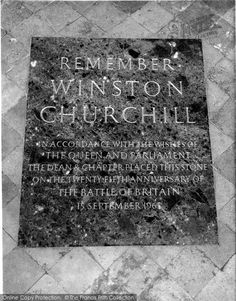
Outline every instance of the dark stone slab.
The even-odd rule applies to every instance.
[[[31,48],[31,61],[27,107],[25,143],[22,182],[20,220],[19,245],[31,247],[96,245],[123,245],[194,244],[217,243],[217,225],[208,123],[208,118],[204,77],[202,46],[200,40],[162,40],[98,39],[48,38],[33,38]],[[62,79],[66,92],[61,87],[56,91]],[[99,57],[100,65],[94,63]]]

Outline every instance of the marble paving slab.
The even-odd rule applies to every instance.
[[[33,37],[31,45],[30,70],[29,74],[21,197],[20,222],[18,245],[24,247],[95,246],[124,245],[164,245],[217,244],[217,225],[207,107],[204,77],[202,44],[198,39],[176,39],[172,40],[150,39],[106,39],[44,38]]]

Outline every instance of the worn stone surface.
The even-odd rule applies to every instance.
[[[228,94],[227,94],[215,83],[210,80],[207,80],[206,84],[207,84],[208,107],[209,117],[211,121],[213,120],[214,116],[219,110],[226,102],[229,98]]]
[[[41,278],[44,272],[36,262],[27,255],[23,249],[14,248],[14,250],[5,256],[3,264],[3,271],[4,275],[3,282],[3,289],[5,294],[21,294],[26,292],[33,284]]]
[[[3,247],[2,251],[3,257],[7,255],[9,253],[17,246],[17,242],[12,239],[12,237],[10,237],[10,235],[3,230],[2,233],[2,241]]]
[[[18,85],[22,90],[26,90],[27,88],[27,83],[29,68],[29,56],[28,56],[21,60],[21,62],[14,67],[7,73],[7,77]]]
[[[4,29],[10,30],[14,27],[16,27],[20,22],[29,17],[33,13],[20,1],[10,1],[8,2],[3,4],[2,10],[1,11],[2,21],[2,25]]]
[[[233,144],[233,140],[222,132],[222,131],[217,128],[214,124],[210,123],[210,134],[212,149],[211,147],[212,152],[212,156],[213,162],[217,159],[217,157],[221,155],[222,153],[228,149],[228,147],[232,145]]]
[[[19,147],[17,147],[4,159],[2,165],[3,171],[15,184],[19,185],[21,182],[20,175],[21,177],[22,169],[22,163],[23,159],[22,157],[23,153],[23,149],[20,145]]]
[[[6,231],[6,232],[10,234],[13,239],[17,242],[18,233],[19,223],[19,213],[20,203],[19,198],[18,196],[3,208],[3,227]]]
[[[229,228],[235,232],[236,231],[235,226],[235,198],[233,198],[222,208],[219,214],[219,219],[225,223]]]
[[[112,30],[110,32],[110,37],[125,38],[142,38],[147,37],[147,36],[150,32],[145,28],[135,21],[134,19],[130,18],[128,19],[126,19],[118,25]],[[130,34],[131,32],[132,34],[132,35]]]
[[[14,83],[5,76],[3,74],[2,79],[2,113],[6,113],[8,110],[16,105],[19,99],[25,95],[25,92],[21,89]]]
[[[72,249],[68,248],[27,248],[26,251],[41,267],[47,271],[49,270],[62,258]]]
[[[4,208],[19,192],[19,189],[17,187],[9,178],[9,177],[4,174],[2,174],[2,204]]]
[[[106,247],[86,247],[85,249],[105,270],[127,250],[127,247],[118,247],[108,246]]]
[[[200,291],[216,273],[218,270],[216,266],[205,256],[196,249],[190,248],[185,248],[167,267],[167,271],[170,275],[172,277],[194,298]]]
[[[167,276],[163,276],[165,277],[157,277],[157,279],[154,283],[154,284],[149,287],[146,288],[139,297],[138,301],[167,301],[165,300],[172,301],[193,301],[193,300],[189,294],[184,290],[175,282],[170,278]]]
[[[231,98],[230,97],[227,101],[214,116],[212,119],[212,122],[224,132],[222,133],[224,133],[233,139],[235,138],[235,129],[234,125],[235,111],[235,100]]]
[[[216,168],[219,170],[222,175],[232,183],[234,184],[235,182],[235,163],[234,159],[235,151],[235,143],[234,143],[216,160],[215,163]]]
[[[3,121],[2,127],[4,135],[2,137],[2,157],[3,159],[18,146],[20,145],[22,141],[20,135],[5,122]]]
[[[80,18],[67,26],[64,27],[60,32],[60,36],[65,36],[70,37],[70,36],[78,38],[79,37],[87,37],[96,36],[98,37],[103,35],[104,33],[104,31],[96,25],[95,25],[90,21],[84,17],[81,16]]]
[[[50,271],[50,275],[53,275],[54,278],[57,279],[63,288],[73,294],[77,294],[82,293],[87,289],[103,270],[101,266],[96,263],[82,248],[74,249],[62,258]]]
[[[98,2],[94,5],[97,7],[91,7],[87,10],[84,12],[84,16],[94,23],[96,24],[104,30],[111,30],[111,28],[123,21],[126,18],[127,14],[119,10],[115,7],[109,2],[103,2],[105,1],[101,2]]]
[[[173,15],[165,11],[165,13],[164,14],[164,9],[158,4],[155,2],[150,1],[149,3],[142,8],[134,13],[132,16],[136,21],[145,27],[149,30],[154,33],[158,31],[172,19],[173,19]],[[156,17],[158,14],[158,18]]]
[[[7,120],[8,124],[15,130],[19,133],[22,138],[24,137],[25,126],[26,112],[26,97],[21,97],[23,98],[20,98],[17,104],[7,111],[5,115],[4,114],[4,119]],[[23,144],[23,139],[22,142]]]
[[[208,245],[199,247],[206,255],[212,261],[221,269],[232,255],[235,254],[235,233],[226,226],[221,222],[219,224],[219,245],[217,246],[210,246]]]
[[[219,210],[231,200],[235,194],[235,187],[233,183],[232,183],[223,176],[215,169],[214,170],[215,187],[216,195],[216,199],[217,209]]]
[[[166,277],[165,271],[157,265],[151,260],[142,252],[131,248],[128,250],[104,272],[96,279],[90,289],[90,293],[100,293],[107,294],[116,293],[118,294],[130,292],[140,295],[143,290],[147,287],[151,286],[154,280],[159,278]]]
[[[56,32],[60,31],[62,28],[71,23],[80,17],[80,15],[74,10],[65,2],[57,2],[53,3],[53,1],[51,4],[47,6],[44,10],[39,12],[39,14],[42,18],[43,20],[47,20],[52,27],[53,27]]]
[[[208,74],[208,78],[213,82],[219,85],[220,88],[226,93],[233,98],[234,96],[234,80],[233,65],[231,61],[226,58],[224,58],[218,62],[213,68],[209,70]]]
[[[225,267],[223,271],[218,271],[218,272],[214,278],[208,283],[198,295],[195,300],[198,301],[216,301],[220,300],[229,301],[233,300],[235,296],[235,254],[229,261]]]
[[[27,291],[27,294],[65,294],[67,293],[50,275],[44,275],[40,280]]]
[[[15,38],[7,34],[1,40],[2,59],[3,61],[5,71],[8,72],[14,68],[16,60],[17,61],[23,58],[28,55],[28,53],[23,44]]]

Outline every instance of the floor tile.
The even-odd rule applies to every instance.
[[[224,0],[223,2],[212,0],[203,0],[203,2],[213,10],[219,14],[221,15],[225,13],[227,11],[233,7],[234,7],[234,0]]]
[[[193,300],[188,293],[179,286],[176,282],[171,279],[166,275],[161,276],[163,277],[158,277],[156,281],[149,287],[145,288],[145,289],[141,294],[139,298],[139,301],[188,301],[193,301]]]
[[[21,97],[23,98],[19,99],[18,103],[9,110],[7,112],[4,116],[5,120],[7,120],[10,126],[16,130],[20,135],[23,139],[24,135],[25,128],[26,110],[26,97]]]
[[[38,1],[26,1],[24,2],[24,6],[25,6],[31,11],[34,13],[38,11],[51,3],[53,1],[40,1],[36,0]]]
[[[79,14],[73,9],[65,2],[61,1],[57,1],[53,2],[41,11],[39,13],[42,19],[46,19],[51,25],[55,30],[57,32],[59,31],[67,25],[71,23],[80,17],[81,15]]]
[[[231,137],[233,140],[235,137],[235,130],[234,126],[235,110],[235,103],[234,99],[230,98],[213,117],[212,120],[213,123],[227,135]]]
[[[215,48],[206,41],[204,39],[202,42],[203,52],[204,66],[204,70],[206,73],[207,74],[210,69],[210,68],[214,67],[216,63],[220,61],[223,57],[222,53],[217,49]]]
[[[214,172],[215,188],[216,202],[217,210],[219,211],[225,204],[229,202],[229,201],[235,194],[235,186],[229,181],[224,177],[214,168],[213,170]]]
[[[192,3],[191,1],[183,1],[179,0],[181,1],[159,1],[159,5],[161,6],[169,12],[174,15],[176,15],[186,10]]]
[[[19,294],[24,293],[45,273],[22,249],[16,248],[4,257],[3,264],[3,289],[4,293],[9,294],[14,294],[18,293]]]
[[[107,269],[117,258],[121,256],[121,254],[125,252],[127,248],[125,247],[119,246],[121,247],[112,247],[109,246],[105,247],[87,247],[85,248],[88,253],[105,269]]]
[[[210,280],[211,281],[207,284],[196,298],[195,300],[198,301],[220,301],[218,300],[230,301],[234,300],[235,294],[235,256],[228,262],[228,263],[223,271],[218,271],[218,272],[214,278]]]
[[[233,142],[233,141],[230,137],[226,135],[215,126],[214,124],[210,123],[209,122],[209,127],[211,143],[212,158],[214,163],[216,158],[222,154]]]
[[[218,227],[219,239],[219,245],[213,245],[215,246],[209,245],[199,246],[198,248],[204,252],[208,258],[212,261],[221,269],[229,259],[235,252],[235,233],[227,227],[222,223],[220,222]]]
[[[9,80],[6,76],[2,75],[2,111],[3,115],[5,113],[11,108],[15,105],[16,105],[19,99],[25,95],[25,92],[16,85],[13,81]]]
[[[84,17],[80,17],[79,19],[69,25],[64,27],[59,33],[60,33],[60,36],[75,37],[98,37],[104,34],[104,31],[95,25],[90,21]]]
[[[102,268],[81,248],[74,248],[70,253],[66,255],[50,270],[50,274],[57,280],[59,281],[64,288],[68,291],[73,294],[82,293],[91,285],[95,278],[102,272]]]
[[[169,39],[178,38],[186,38],[184,39],[194,38],[190,30],[190,26],[182,21],[181,19],[176,16],[168,23],[162,28],[156,32],[154,37],[157,38]],[[152,37],[151,34],[150,37]]]
[[[118,25],[113,28],[109,33],[112,36],[110,37],[119,38],[143,38],[147,36],[150,32],[146,29],[140,25],[131,17],[130,17],[126,19]]]
[[[16,185],[20,185],[21,181],[22,164],[23,158],[23,147],[16,147],[3,161],[3,166],[2,164],[3,171]]]
[[[229,180],[230,182],[234,184],[235,182],[235,166],[234,162],[235,150],[235,144],[233,144],[215,161],[215,166],[225,178]]]
[[[224,93],[226,93],[233,98],[234,96],[234,76],[233,65],[231,61],[225,58],[224,58],[218,62],[213,68],[209,70],[208,74],[208,78],[213,82],[219,85],[220,88],[226,92]]]
[[[70,248],[63,247],[61,248],[27,248],[26,251],[43,269],[48,270],[52,268],[58,261],[70,251]]]
[[[27,51],[24,46],[21,42],[14,38],[9,35],[5,35],[2,39],[1,41],[2,57],[6,66],[5,69],[6,72],[10,71],[14,66],[14,63],[18,60],[23,58],[28,54],[29,50]]]
[[[97,1],[69,1],[66,3],[70,6],[76,11],[80,14],[83,14],[87,9],[93,5]]]
[[[173,19],[173,15],[168,12],[155,2],[149,2],[149,3],[144,6],[144,7],[132,14],[132,18],[133,18],[139,23],[149,30],[154,33],[158,31]]]
[[[2,39],[7,33],[7,29],[6,31],[5,29],[1,27],[1,35]]]
[[[97,3],[88,9],[83,15],[95,24],[102,28],[103,30],[110,31],[112,27],[113,27],[118,24],[126,18],[127,14],[119,10],[110,3],[106,2],[102,1],[104,2]]]
[[[138,295],[142,293],[146,287],[152,284],[154,278],[158,277],[162,277],[166,274],[162,268],[157,265],[145,254],[137,249],[133,248],[129,248],[121,257],[110,266],[108,270],[102,273],[94,282],[91,289],[91,293],[118,293],[131,292]]]
[[[135,12],[139,9],[143,7],[148,1],[112,1],[113,5],[122,11],[126,13],[127,13],[131,14]]]
[[[220,220],[226,225],[233,231],[235,232],[236,231],[235,224],[235,198],[233,198],[222,208],[219,214],[219,220]]]
[[[16,241],[14,241],[3,229],[2,231],[2,249],[3,247],[2,251],[3,256],[5,256],[9,253],[15,248],[17,244]]]
[[[226,12],[226,13],[222,15],[222,18],[227,21],[230,25],[235,26],[235,9],[234,7],[230,9]]]
[[[221,18],[215,22],[216,27],[216,33],[208,36],[207,39],[210,44],[215,48],[219,50],[222,54],[226,56],[233,48],[234,50],[235,43],[235,39],[234,35],[235,35],[234,31],[234,27],[229,24],[228,22]]]
[[[164,268],[180,253],[182,249],[181,247],[169,246],[168,247],[164,246],[148,246],[144,247],[145,252],[151,257],[153,261],[154,261],[162,267]]]
[[[4,174],[2,174],[2,203],[4,208],[10,201],[12,201],[15,196],[19,193],[19,189],[17,187],[9,178],[9,177]]]
[[[22,144],[23,142],[19,134],[13,129],[5,122],[3,120],[2,127],[2,157],[3,159],[14,149],[18,146]]]
[[[16,198],[9,203],[8,203],[6,207],[3,208],[3,227],[6,232],[10,234],[13,239],[17,242],[18,237],[19,221],[20,202],[20,198],[18,195]]]
[[[44,275],[43,277],[39,279],[39,281],[30,288],[27,292],[27,294],[64,294],[66,293],[60,285],[49,275]]]
[[[25,45],[26,49],[30,49],[31,37],[34,36],[45,36],[43,37],[50,36],[54,36],[55,32],[53,28],[40,16],[40,10],[39,12],[30,17],[22,22],[19,26],[16,27],[11,30],[11,33]]]
[[[191,32],[196,35],[201,35],[207,32],[208,32],[208,35],[214,34],[216,32],[213,29],[215,21],[219,19],[219,16],[215,13],[205,4],[201,1],[193,1],[193,3],[184,10],[179,12],[178,16],[181,20],[189,25],[191,29]]]
[[[29,56],[27,56],[27,57],[16,62],[15,63],[11,70],[7,73],[7,77],[14,82],[23,90],[27,90],[27,85],[29,70]]]
[[[18,25],[20,23],[25,19],[26,19],[33,13],[25,6],[24,5],[22,1],[12,1],[3,5],[2,8],[1,14],[2,16],[2,25],[5,29],[10,30],[14,27]]]
[[[167,271],[170,275],[172,277],[193,297],[207,284],[209,280],[213,278],[218,269],[216,267],[211,261],[204,256],[201,252],[196,249],[192,248],[185,248],[167,267]]]
[[[229,98],[228,94],[227,94],[215,83],[209,80],[206,81],[207,95],[207,101],[209,118],[212,120],[214,114],[218,112],[220,108],[224,105]]]

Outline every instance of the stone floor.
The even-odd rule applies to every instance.
[[[234,159],[234,93],[233,88],[234,38],[234,1],[183,1],[103,2],[9,1],[2,1],[2,60],[3,168],[3,201],[4,293],[52,293],[127,292],[136,293],[141,301],[234,301],[235,235],[235,203],[234,176],[235,172]],[[158,38],[202,38],[204,47],[205,81],[207,87],[210,129],[213,157],[220,244],[215,246],[194,246],[178,247],[174,246],[140,247],[95,247],[28,249],[17,248],[17,241],[23,144],[30,42],[30,36],[48,36]]]

